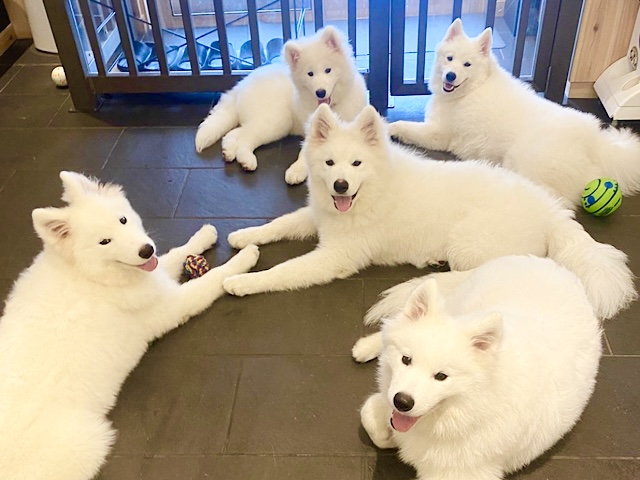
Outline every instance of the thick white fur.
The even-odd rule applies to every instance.
[[[580,204],[582,191],[589,181],[602,177],[610,177],[618,180],[623,195],[631,195],[640,191],[640,139],[627,129],[604,128],[595,116],[556,104],[539,96],[530,87],[501,68],[491,53],[492,34],[489,28],[472,40],[463,33],[461,20],[456,19],[438,47],[430,82],[433,97],[427,106],[424,123],[401,121],[390,124],[390,134],[403,142],[421,146],[426,149],[451,151],[462,159],[485,159],[515,171],[548,188],[554,193],[567,199],[573,208]],[[446,76],[453,72],[457,77],[452,83],[460,86],[449,94],[443,88]]]
[[[274,220],[266,225],[239,230],[230,234],[229,243],[236,248],[286,239],[307,239],[319,236],[319,245],[314,251],[264,271],[233,276],[224,281],[224,289],[237,296],[269,291],[298,289],[347,277],[372,264],[383,265],[411,264],[421,267],[447,260],[452,270],[467,270],[478,266],[490,259],[511,254],[548,255],[578,275],[583,282],[599,316],[607,319],[636,297],[632,274],[626,265],[626,255],[612,246],[595,242],[574,219],[571,211],[563,208],[543,188],[508,170],[478,162],[443,162],[426,159],[389,141],[384,122],[371,106],[367,106],[352,123],[342,122],[328,107],[321,105],[313,116],[303,150],[310,171],[308,206]],[[348,181],[347,197],[357,193],[349,210],[341,213],[334,205],[335,180]]]
[[[397,290],[389,294],[404,304],[399,313],[384,322],[382,331],[358,342],[378,343],[382,350],[378,372],[379,392],[371,396],[361,408],[361,420],[371,439],[380,448],[399,448],[399,456],[417,469],[419,480],[497,480],[529,463],[559,440],[578,420],[593,391],[601,352],[601,330],[579,278],[549,259],[521,256],[510,256],[493,260],[467,274],[443,273],[425,277],[413,284],[408,298]],[[415,401],[409,411],[401,402],[405,415],[420,418],[408,431],[400,432],[391,427],[394,398],[400,391]],[[433,378],[439,371],[449,376],[443,380]]]
[[[116,433],[105,415],[113,406],[122,383],[146,351],[148,343],[203,311],[223,293],[222,280],[227,276],[246,271],[256,264],[258,248],[250,245],[224,265],[182,285],[178,283],[186,255],[201,253],[215,243],[218,234],[213,226],[205,225],[183,246],[175,248],[159,258],[158,268],[149,272],[135,267],[146,262],[138,253],[143,245],[155,246],[145,232],[140,220],[117,185],[101,185],[77,173],[61,172],[67,207],[35,209],[32,216],[35,228],[45,247],[30,267],[21,274],[8,298],[0,326],[0,474],[3,480],[88,480],[96,474],[109,451]],[[99,244],[104,238],[112,241],[106,245]]]
[[[222,97],[199,127],[195,139],[197,151],[201,151],[222,138],[222,151],[226,161],[237,160],[245,170],[251,171],[257,169],[257,160],[253,152],[257,147],[290,135],[302,135],[308,118],[318,106],[319,98],[315,92],[326,90],[325,98],[331,97],[331,108],[345,120],[352,120],[367,103],[366,85],[362,76],[358,73],[351,47],[340,31],[328,26],[309,37],[286,42],[283,52],[288,65],[269,65],[258,68]],[[286,183],[295,184],[303,182],[307,175],[304,160],[299,156],[297,161],[288,168],[285,175]]]

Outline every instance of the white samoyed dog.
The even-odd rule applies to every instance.
[[[381,333],[359,339],[354,348],[354,358],[364,362],[381,351],[378,374],[379,391],[368,399],[361,409],[361,420],[372,441],[380,448],[399,448],[399,456],[417,470],[419,480],[497,480],[529,463],[557,442],[577,422],[593,391],[602,348],[600,325],[579,278],[551,260],[527,256],[509,256],[493,260],[472,271],[438,273],[392,288],[374,312],[385,317]]]
[[[222,136],[222,153],[226,161],[237,160],[245,170],[254,171],[257,167],[257,159],[253,152],[257,147],[291,135],[303,135],[305,123],[320,103],[328,105],[345,120],[352,120],[367,105],[367,92],[363,77],[357,70],[351,46],[341,32],[328,25],[312,36],[286,42],[284,46],[284,56],[288,65],[266,65],[255,70],[222,97],[199,127],[196,136],[196,148],[199,152],[218,141]],[[307,178],[305,161],[300,157],[286,170],[285,179],[288,184],[299,184]]]
[[[243,229],[229,234],[229,243],[236,248],[288,239],[319,238],[319,245],[314,251],[264,271],[228,277],[223,284],[226,291],[235,295],[302,288],[349,276],[372,264],[383,265],[412,264],[420,268],[447,260],[452,270],[468,270],[496,257],[513,254],[548,255],[573,272],[583,281],[599,316],[607,319],[636,297],[632,274],[626,264],[626,255],[612,246],[595,242],[573,218],[573,212],[560,206],[559,201],[539,186],[511,171],[479,162],[445,162],[426,159],[389,140],[386,125],[373,107],[367,106],[352,123],[343,122],[324,104],[313,115],[303,148],[303,154],[308,164],[308,206],[278,218],[265,225]]]
[[[204,310],[223,294],[222,281],[227,276],[249,270],[258,260],[258,248],[250,245],[226,263],[181,286],[178,282],[186,256],[203,252],[215,243],[218,234],[213,226],[205,225],[184,245],[157,258],[153,241],[146,234],[139,216],[134,212],[119,186],[99,183],[77,173],[60,172],[64,188],[63,200],[69,205],[62,208],[37,208],[32,213],[34,227],[44,244],[43,250],[17,280],[8,298],[0,324],[0,477],[6,480],[89,480],[98,472],[115,439],[115,432],[106,416],[114,404],[121,385],[145,352],[149,343]]]
[[[463,159],[485,159],[515,171],[544,186],[554,193],[566,199],[573,208],[580,204],[582,192],[588,182],[597,178],[610,177],[617,180],[623,195],[631,195],[640,191],[640,139],[627,129],[603,128],[596,116],[559,105],[540,96],[525,83],[515,78],[499,66],[491,52],[492,32],[489,28],[472,40],[464,34],[461,21],[456,19],[436,49],[436,57],[430,79],[432,98],[427,105],[424,122],[397,121],[390,125],[390,135],[405,143],[417,145],[427,149],[449,151]]]

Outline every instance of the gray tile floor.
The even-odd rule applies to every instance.
[[[202,315],[155,343],[127,380],[111,417],[120,435],[99,480],[153,479],[296,480],[410,480],[415,473],[396,459],[393,452],[376,451],[359,424],[358,407],[374,388],[375,364],[356,365],[349,356],[351,345],[364,331],[361,318],[380,290],[420,273],[412,267],[371,268],[352,278],[297,292],[259,295],[245,298],[223,297]],[[61,189],[57,174],[60,169],[74,169],[122,183],[162,251],[186,239],[204,222],[211,222],[220,230],[220,244],[206,255],[211,263],[221,263],[233,254],[224,237],[239,227],[259,224],[305,204],[306,187],[287,187],[283,180],[284,169],[296,158],[299,139],[291,138],[258,149],[259,169],[251,175],[221,161],[219,144],[198,156],[193,148],[194,129],[209,109],[214,96],[155,96],[144,99],[107,99],[100,112],[90,115],[69,112],[71,102],[67,91],[54,89],[48,75],[58,58],[29,49],[18,57],[15,49],[0,60],[0,145],[0,295],[4,298],[13,280],[41,248],[30,223],[30,211],[36,207],[60,204]],[[637,304],[606,324],[606,349],[595,394],[578,426],[550,452],[512,479],[632,480],[640,478],[640,310]],[[626,199],[620,210],[611,218],[597,219],[579,213],[579,219],[597,239],[610,242],[628,253],[633,271],[640,274],[640,197]],[[312,249],[311,243],[284,242],[264,247],[257,269],[263,269]],[[391,118],[421,119],[424,99],[397,99]]]

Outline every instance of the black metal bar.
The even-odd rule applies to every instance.
[[[249,26],[254,68],[261,66],[262,62],[262,55],[259,37],[257,10],[256,0],[247,0],[247,6],[249,18]]]
[[[390,24],[391,32],[390,36],[391,40],[391,50],[390,54],[391,58],[390,83],[391,94],[394,95],[399,87],[404,83],[404,58],[405,36],[405,27],[406,5],[404,0],[400,1],[395,1],[391,0],[391,22]]]
[[[520,7],[519,17],[516,32],[516,39],[512,72],[515,77],[519,77],[521,72],[522,62],[524,51],[525,41],[529,15],[530,5],[530,0],[521,0]]]
[[[370,102],[383,116],[387,112],[389,97],[389,33],[390,11],[390,0],[370,0],[369,31],[369,40],[370,63],[368,79],[369,95]]]
[[[424,83],[425,57],[426,53],[426,37],[428,25],[427,19],[428,17],[428,0],[419,0],[419,9],[417,49],[417,61],[416,84],[423,85]]]
[[[291,39],[291,18],[290,5],[289,0],[281,0],[281,9],[282,23],[283,41],[285,42]]]
[[[497,0],[487,0],[486,14],[485,19],[485,26],[493,28],[495,26],[496,8]]]
[[[121,42],[121,46],[128,64],[128,72],[130,76],[138,76],[138,70],[132,45],[131,34],[129,28],[129,24],[127,20],[126,8],[124,4],[124,0],[113,0],[113,6],[115,14],[116,22]]]
[[[357,9],[357,0],[348,0],[348,36],[355,54],[356,51],[356,31]]]
[[[158,59],[161,75],[169,75],[169,71],[167,63],[166,54],[164,47],[164,42],[162,38],[162,29],[158,14],[156,0],[147,0],[147,4],[155,47],[155,51]]]
[[[166,92],[187,93],[219,91],[223,92],[228,90],[244,77],[244,75],[230,75],[210,74],[206,72],[199,76],[184,75],[172,75],[163,77],[155,75],[142,75],[133,80],[127,76],[123,76],[89,77],[89,83],[97,93],[141,93]]]
[[[548,81],[544,96],[546,98],[556,102],[562,104],[564,100],[564,95],[570,67],[575,41],[578,31],[581,13],[583,5],[583,0],[562,0],[558,15],[558,20],[553,44]]]
[[[93,54],[99,76],[105,76],[106,72],[100,44],[97,37],[96,30],[96,26],[87,0],[79,0],[79,4],[83,19],[86,31]]]
[[[452,20],[454,20],[457,18],[461,18],[462,14],[462,0],[454,0],[453,5],[452,16]]]
[[[94,111],[97,103],[96,92],[86,78],[84,59],[79,48],[81,44],[71,20],[73,13],[69,11],[69,2],[61,2],[57,0],[44,0],[44,4],[58,50],[58,54],[65,69],[65,73],[73,103],[76,109],[82,111]]]
[[[532,87],[537,91],[544,91],[547,86],[553,44],[556,33],[559,12],[561,0],[546,0],[542,14],[538,32],[539,42],[538,40],[535,56],[535,62],[532,81]]]
[[[196,76],[200,74],[200,67],[198,61],[198,57],[193,29],[190,9],[188,0],[180,0],[181,16],[184,28],[187,44],[187,49],[190,62],[192,75]]]
[[[231,69],[230,54],[228,44],[227,30],[226,29],[224,15],[224,9],[222,0],[213,0],[215,15],[216,27],[218,35],[218,40],[220,48],[220,53],[222,61],[223,73],[227,75],[231,75]]]
[[[323,8],[323,0],[313,0],[314,21],[315,29],[316,31],[323,27],[324,23]]]

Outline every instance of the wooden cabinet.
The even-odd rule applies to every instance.
[[[640,0],[585,0],[569,80],[569,89],[568,96],[572,98],[595,98],[596,94],[593,88],[593,84],[602,72],[610,65],[627,54],[627,50],[640,5]]]

